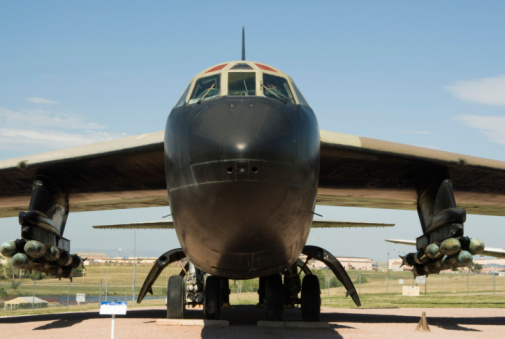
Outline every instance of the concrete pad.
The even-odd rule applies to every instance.
[[[258,321],[257,326],[260,327],[264,327],[287,328],[317,328],[326,329],[330,328],[329,323],[327,322],[315,322],[293,321]]]
[[[215,320],[193,319],[158,319],[155,324],[162,326],[205,326],[205,327],[209,326],[213,326],[228,327],[230,322],[226,320]]]

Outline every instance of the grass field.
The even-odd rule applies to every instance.
[[[426,280],[426,285],[420,285],[420,296],[414,297],[402,296],[402,286],[412,286],[416,283],[410,272],[396,272],[348,271],[349,276],[354,283],[363,307],[368,308],[419,307],[470,307],[474,308],[487,307],[505,308],[505,277],[487,275],[445,274],[429,276]],[[133,266],[105,266],[89,265],[83,276],[75,278],[69,284],[69,280],[47,279],[33,281],[28,279],[0,280],[0,293],[4,300],[19,296],[33,296],[52,299],[52,304],[45,308],[32,310],[30,304],[29,309],[5,310],[0,301],[0,316],[71,311],[98,310],[99,306],[98,302],[106,300],[105,292],[107,291],[107,300],[128,301],[129,307],[133,307]],[[327,269],[315,272],[319,276],[323,306],[343,308],[356,308],[351,298],[345,298],[346,291]],[[257,304],[258,279],[244,281],[230,281],[230,303],[235,304]],[[162,273],[153,287],[154,296],[159,299],[144,300],[138,307],[164,305],[167,283],[170,276],[179,273],[181,268],[177,266],[170,266]],[[152,266],[145,265],[137,265],[135,277],[135,299],[138,294],[144,280]],[[85,293],[87,302],[78,306],[75,302],[77,293]]]

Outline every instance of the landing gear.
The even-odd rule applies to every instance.
[[[301,309],[302,317],[303,321],[312,321],[314,322],[319,321],[321,301],[319,281],[318,277],[314,275],[306,275],[303,280],[302,284],[301,297]]]
[[[272,321],[283,321],[284,303],[284,287],[282,282],[282,278],[280,274],[276,274],[265,278],[266,309],[267,313],[266,319]]]
[[[184,299],[185,295],[184,290],[184,280],[182,276],[178,275],[175,275],[170,277],[168,284],[167,293],[167,318],[174,319],[181,319],[184,317],[185,303]]]
[[[220,281],[220,291],[221,303],[221,307],[222,307],[226,308],[230,306],[229,297],[229,296],[231,292],[229,286],[229,279],[225,278],[221,278]]]
[[[259,299],[258,302],[257,307],[262,308],[264,308],[266,303],[266,299],[265,282],[266,277],[260,277],[259,280],[259,284],[258,295]]]
[[[221,278],[213,276],[209,276],[206,280],[205,288],[204,303],[204,318],[207,319],[220,320],[221,296]]]
[[[346,297],[351,296],[357,307],[361,306],[360,300],[355,288],[352,282],[344,268],[338,260],[329,252],[322,248],[315,246],[305,246],[302,252],[303,254],[307,255],[307,260],[311,259],[315,259],[324,263],[334,273],[337,278],[343,285],[347,289]]]

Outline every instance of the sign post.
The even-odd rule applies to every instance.
[[[114,327],[115,315],[117,314],[122,315],[126,315],[127,306],[127,302],[102,302],[101,304],[100,311],[99,315],[112,315],[111,334],[111,339],[114,339]]]

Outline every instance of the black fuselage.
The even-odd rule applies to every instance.
[[[170,203],[177,235],[181,245],[189,260],[198,268],[213,275],[237,279],[244,279],[275,274],[290,266],[296,261],[304,246],[310,230],[318,185],[319,165],[319,131],[317,121],[310,107],[287,103],[264,97],[241,97],[225,96],[200,103],[174,108],[168,118],[165,134],[165,159],[166,177]]]

